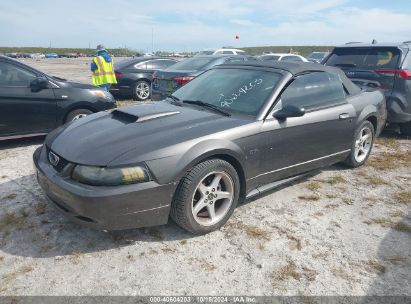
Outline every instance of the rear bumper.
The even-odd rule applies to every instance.
[[[171,200],[176,186],[173,184],[161,185],[155,182],[150,182],[139,184],[111,187],[97,187],[85,185],[76,182],[67,177],[61,176],[47,161],[45,148],[39,148],[34,153],[33,158],[36,170],[37,181],[45,193],[49,201],[60,211],[73,221],[82,225],[101,230],[120,230],[159,225],[166,224],[169,216]]]

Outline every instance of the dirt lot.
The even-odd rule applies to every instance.
[[[35,180],[31,157],[35,148],[41,144],[42,138],[0,143],[0,295],[233,295],[411,295],[411,140],[397,138],[396,134],[387,130],[379,140],[366,166],[351,171],[337,165],[240,205],[224,229],[201,237],[192,237],[172,223],[159,227],[112,233],[99,232],[78,226],[70,222],[47,203]],[[31,62],[47,72],[72,79],[85,80],[77,66],[85,73],[89,70],[84,59]]]

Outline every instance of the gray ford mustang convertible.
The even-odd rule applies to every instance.
[[[311,170],[341,162],[351,167],[361,166],[368,158],[375,138],[383,127],[386,118],[385,99],[380,91],[362,91],[349,80],[341,70],[312,63],[249,62],[242,64],[221,65],[205,72],[160,102],[137,105],[94,114],[60,127],[48,135],[44,145],[35,151],[34,158],[38,181],[51,202],[74,221],[103,230],[116,230],[164,224],[171,218],[184,229],[196,234],[206,233],[217,229],[227,221],[239,201],[252,197]]]

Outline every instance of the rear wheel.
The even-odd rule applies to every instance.
[[[357,129],[355,133],[354,138],[352,143],[351,152],[347,159],[343,162],[348,166],[353,168],[358,167],[364,164],[370,155],[375,138],[375,132],[374,127],[372,123],[368,121],[364,121]]]
[[[220,159],[214,159],[205,161],[193,167],[181,181],[177,189],[172,203],[171,216],[174,221],[181,227],[194,234],[204,234],[218,229],[225,224],[233,212],[238,202],[240,186],[238,175],[236,171],[231,164]]]
[[[135,85],[133,91],[134,98],[141,101],[147,100],[150,96],[150,84],[146,81],[138,81]]]
[[[409,122],[400,124],[400,130],[402,135],[407,136],[411,136],[411,121]]]
[[[71,111],[67,116],[65,122],[65,123],[73,121],[84,117],[89,115],[93,113],[93,112],[87,109],[78,109]]]

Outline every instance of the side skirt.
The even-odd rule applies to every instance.
[[[310,172],[306,172],[308,173],[305,173],[288,178],[276,181],[259,187],[255,189],[250,191],[246,196],[246,200],[251,198],[259,195],[272,189],[277,188],[285,184],[290,183],[303,177],[312,175],[314,173]]]

